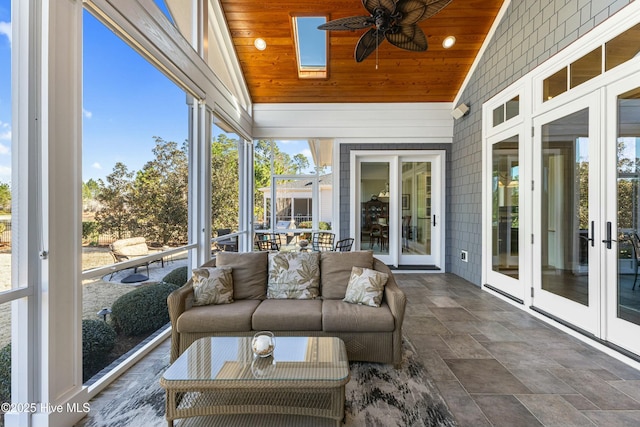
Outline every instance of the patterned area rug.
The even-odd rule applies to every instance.
[[[455,427],[456,423],[441,397],[429,378],[424,367],[416,355],[416,350],[406,338],[403,343],[403,366],[397,370],[391,365],[355,362],[350,363],[351,379],[346,386],[345,427],[425,427]],[[87,416],[76,427],[166,426],[165,411],[165,394],[158,381],[168,365],[169,343],[165,342],[143,361],[135,366],[90,402],[92,408]],[[177,422],[177,427],[183,423]]]
[[[427,375],[425,368],[416,356],[416,350],[405,337],[403,343],[403,361],[401,369],[394,369],[392,365],[355,362],[350,363],[351,379],[346,386],[346,402],[345,406],[346,418],[345,426],[387,427],[422,426],[435,427],[452,427],[456,424],[444,401]]]

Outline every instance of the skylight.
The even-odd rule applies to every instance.
[[[326,17],[310,16],[293,16],[294,41],[296,52],[299,78],[327,78],[327,32],[316,29],[319,25],[323,24],[327,21]]]

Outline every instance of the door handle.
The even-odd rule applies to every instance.
[[[433,225],[435,228],[436,224],[436,215],[433,215]]]
[[[594,247],[595,243],[594,230],[594,221],[591,221],[590,228],[590,237],[586,240],[591,242],[591,246]]]
[[[617,242],[611,238],[612,236],[612,223],[607,221],[606,226],[606,239],[601,242],[606,243],[607,250],[612,248],[612,242]]]

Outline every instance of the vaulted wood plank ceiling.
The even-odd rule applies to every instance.
[[[427,37],[429,48],[426,52],[411,52],[400,49],[385,41],[378,48],[377,59],[375,52],[361,63],[356,63],[352,54],[359,38],[365,31],[330,31],[328,79],[299,79],[293,36],[292,16],[326,15],[328,20],[351,16],[368,15],[360,0],[289,0],[285,1],[221,0],[225,15],[252,99],[254,103],[363,102],[442,102],[453,101],[502,5],[503,0],[454,0],[439,13],[419,23]],[[450,49],[443,48],[442,42],[449,34],[456,37],[456,44]],[[266,41],[268,47],[263,51],[256,50],[254,40],[259,37]]]

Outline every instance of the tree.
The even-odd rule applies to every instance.
[[[211,209],[212,233],[218,229],[227,228],[233,230],[237,230],[239,226],[239,169],[238,140],[229,138],[226,134],[221,134],[211,143]]]
[[[99,224],[100,232],[114,233],[118,239],[125,237],[128,231],[135,227],[136,222],[131,212],[132,200],[132,183],[133,173],[128,171],[127,166],[118,161],[113,168],[113,172],[106,177],[107,184],[102,183],[97,198],[102,207],[96,214],[96,220]]]
[[[294,174],[299,174],[303,171],[309,168],[309,163],[308,158],[304,155],[300,153],[299,153],[295,155],[294,156],[291,163],[295,171]]]
[[[144,166],[136,175],[132,187],[132,197],[133,203],[131,209],[136,222],[138,232],[143,234],[148,239],[165,245],[171,242],[187,242],[188,224],[188,168],[187,147],[185,143],[181,148],[174,141],[166,141],[159,137],[154,137],[156,145],[152,151],[155,158],[148,162]]]
[[[176,142],[167,141],[155,136],[154,159],[146,163],[139,172],[129,171],[123,163],[116,163],[113,172],[106,177],[106,184],[99,180],[97,193],[91,179],[83,188],[83,194],[94,194],[101,206],[96,215],[96,220],[99,224],[100,231],[113,233],[118,239],[132,235],[142,235],[148,240],[165,245],[171,242],[186,242],[188,229],[188,164],[186,143],[180,148]]]
[[[89,181],[82,183],[82,189],[83,211],[97,211],[99,208],[98,195],[101,189],[104,185],[101,179],[96,180],[92,179],[87,180]]]
[[[10,210],[11,208],[11,189],[9,184],[7,183],[1,183],[0,181],[0,210]]]

